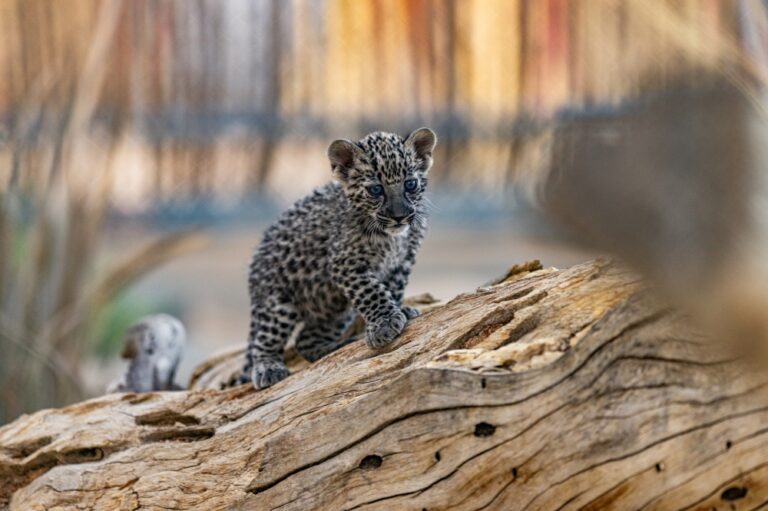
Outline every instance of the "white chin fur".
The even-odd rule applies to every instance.
[[[396,235],[401,235],[405,234],[408,230],[409,229],[409,225],[405,224],[405,225],[396,226],[392,227],[388,227],[385,229],[389,234]]]

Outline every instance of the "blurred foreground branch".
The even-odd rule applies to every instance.
[[[694,314],[703,327],[728,340],[749,343],[768,354],[768,323],[764,311],[768,303],[768,267],[765,263],[768,249],[768,212],[763,205],[768,194],[763,145],[768,136],[768,118],[751,93],[706,73],[696,87],[684,86],[605,112],[575,115],[559,124],[554,133],[551,172],[535,177],[543,208],[581,240],[598,248],[619,255],[653,280],[675,304]]]

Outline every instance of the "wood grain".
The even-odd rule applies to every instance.
[[[357,341],[261,393],[244,386],[223,391],[210,389],[144,394],[119,394],[23,417],[0,429],[0,500],[12,510],[88,509],[422,510],[645,509],[754,509],[768,502],[768,402],[765,375],[745,370],[744,363],[687,327],[681,317],[648,292],[633,274],[610,261],[598,260],[565,270],[523,268],[499,282],[457,298],[413,320],[392,347],[376,354]],[[216,368],[210,364],[198,376]]]

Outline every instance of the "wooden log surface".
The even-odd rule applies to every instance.
[[[196,376],[198,389],[179,392],[110,395],[63,408],[38,412],[0,428],[0,505],[17,510],[94,509],[418,510],[613,509],[757,509],[768,502],[768,400],[765,375],[745,370],[743,362],[686,326],[684,319],[653,296],[633,274],[613,262],[598,260],[565,270],[519,268],[497,283],[460,296],[411,321],[399,339],[388,349],[376,353],[357,341],[262,392],[246,386],[217,391],[199,383],[229,357],[204,367]]]

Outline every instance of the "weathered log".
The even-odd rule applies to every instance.
[[[259,510],[360,509],[405,510],[469,509],[751,509],[768,501],[768,398],[764,391],[766,376],[746,371],[743,363],[686,326],[683,318],[654,297],[633,274],[610,262],[597,261],[567,269],[512,272],[504,281],[458,297],[412,321],[391,348],[377,354],[358,341],[298,372],[273,387],[259,392],[245,385],[234,389],[112,395],[23,417],[0,429],[0,499],[12,509],[255,509]]]

